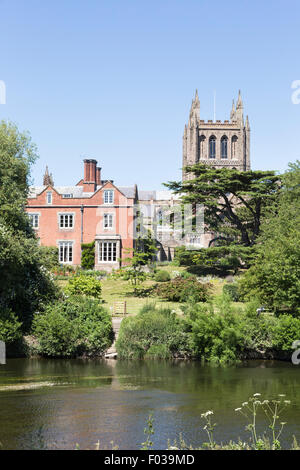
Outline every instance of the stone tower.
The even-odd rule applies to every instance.
[[[230,119],[223,122],[219,120],[214,121],[210,120],[206,122],[200,119],[200,103],[197,90],[194,99],[193,99],[188,122],[185,126],[183,138],[183,167],[197,163],[208,164],[216,168],[221,168],[225,167],[245,171],[250,170],[250,129],[248,115],[244,123],[244,109],[240,91],[236,106],[233,100]],[[183,181],[191,177],[183,171]]]
[[[43,185],[45,186],[49,186],[49,185],[53,187],[54,185],[54,183],[52,174],[53,173],[49,174],[48,166],[46,166],[46,169],[43,178]]]

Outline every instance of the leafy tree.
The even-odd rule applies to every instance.
[[[234,240],[245,246],[253,246],[260,232],[261,221],[263,216],[269,208],[273,206],[279,191],[279,179],[273,171],[250,171],[242,172],[228,168],[217,169],[201,164],[186,167],[186,172],[191,175],[191,179],[183,182],[169,182],[166,186],[176,193],[182,194],[183,203],[201,204],[205,205],[205,223],[208,229],[219,234],[218,238],[228,243]]]
[[[42,305],[55,295],[55,287],[42,263],[41,251],[27,215],[24,209],[28,198],[30,169],[36,158],[36,149],[28,134],[19,132],[16,126],[10,123],[0,122],[0,129],[0,310],[12,310],[23,324],[23,330],[29,328],[34,311],[42,307]]]
[[[262,233],[257,246],[257,255],[255,263],[243,277],[240,284],[240,289],[245,298],[256,297],[265,305],[276,312],[287,312],[300,315],[300,194],[300,162],[298,161],[294,164],[289,165],[289,169],[283,177],[283,183],[279,203],[278,211],[271,213],[265,220],[262,227]]]
[[[15,313],[7,309],[0,311],[0,339],[8,344],[11,344],[21,339],[22,334],[21,329],[22,324],[17,319]]]
[[[54,246],[40,246],[40,256],[41,262],[44,267],[50,271],[54,270],[58,270],[60,266],[58,259],[59,259],[58,254],[58,247]]]
[[[53,357],[72,357],[84,355],[102,355],[108,348],[112,342],[113,336],[111,317],[108,312],[104,309],[99,300],[90,297],[80,296],[73,296],[63,301],[60,301],[46,307],[45,311],[41,314],[36,314],[33,323],[33,332],[39,342],[38,352],[43,355]]]
[[[146,275],[144,269],[144,267],[152,262],[156,252],[156,248],[155,241],[151,237],[149,232],[146,237],[140,237],[136,240],[135,249],[126,249],[128,256],[122,262],[124,263],[124,267],[113,275],[116,277],[121,277],[126,280],[128,280],[134,287],[134,292],[138,291],[137,290],[137,286],[146,280]]]

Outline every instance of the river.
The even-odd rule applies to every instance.
[[[300,368],[287,363],[266,361],[252,361],[239,366],[223,368],[202,365],[197,362],[180,362],[148,361],[133,362],[92,360],[10,359],[5,366],[0,366],[0,441],[2,449],[74,449],[77,445],[82,449],[93,449],[98,441],[101,449],[111,449],[113,445],[123,449],[137,449],[146,438],[143,433],[149,413],[153,413],[155,433],[153,439],[155,449],[166,449],[168,438],[171,442],[181,434],[186,442],[196,447],[206,440],[201,413],[210,410],[214,411],[214,421],[218,424],[215,433],[216,441],[221,442],[247,438],[249,433],[245,430],[246,420],[235,410],[254,393],[262,393],[262,398],[271,399],[283,393],[292,403],[282,418],[288,423],[282,437],[284,447],[289,448],[294,434],[300,442]],[[259,429],[263,426],[263,416],[258,415]]]

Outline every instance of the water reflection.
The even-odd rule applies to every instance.
[[[155,448],[165,449],[168,438],[175,439],[181,432],[187,442],[196,445],[206,439],[201,426],[200,414],[209,409],[214,410],[218,425],[216,436],[219,442],[246,436],[242,417],[234,413],[235,409],[252,394],[259,392],[267,399],[284,392],[293,403],[285,418],[289,425],[288,445],[293,434],[299,435],[300,408],[299,387],[300,382],[299,369],[286,363],[253,361],[238,367],[223,368],[204,366],[196,362],[69,360],[18,359],[8,361],[7,365],[0,368],[0,387],[24,384],[23,390],[0,391],[0,441],[5,449],[74,448],[77,442],[81,448],[92,448],[99,439],[102,448],[111,448],[111,440],[122,449],[135,449],[144,439],[143,431],[148,414],[153,411],[155,419]],[[27,385],[48,382],[54,385],[35,389],[26,389]]]

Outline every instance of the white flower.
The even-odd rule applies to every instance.
[[[285,397],[287,395],[283,394],[280,394],[277,396],[281,397]]]
[[[243,407],[248,405],[248,402],[245,402],[243,403],[242,404]]]
[[[243,408],[239,408],[235,409],[235,412],[241,411],[242,409]]]
[[[252,395],[255,397],[261,396],[261,394],[260,393],[256,393]]]

